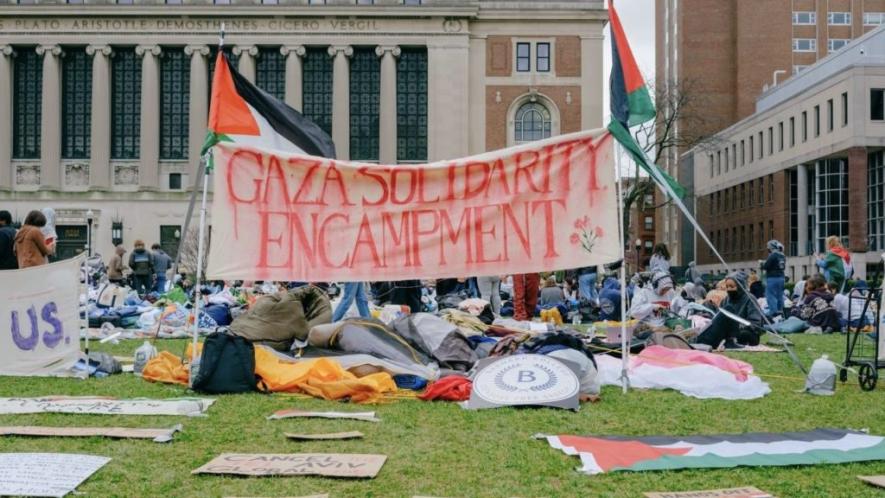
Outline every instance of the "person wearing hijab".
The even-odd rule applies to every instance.
[[[662,310],[668,309],[675,298],[674,283],[669,273],[661,272],[656,272],[649,284],[635,291],[629,315],[644,324],[652,328],[665,327],[665,317]]]
[[[710,325],[697,337],[696,342],[708,345],[715,349],[724,344],[725,349],[740,349],[746,345],[759,345],[760,330],[756,327],[761,327],[763,320],[762,314],[750,295],[746,291],[746,275],[742,272],[734,272],[724,280],[727,297],[720,308],[751,322],[751,326],[745,326],[733,320],[722,313],[717,313]]]
[[[684,277],[686,282],[695,283],[702,281],[701,272],[697,270],[695,261],[688,262],[688,267],[685,273]]]
[[[604,282],[599,296],[600,310],[600,319],[610,321],[621,321],[621,298],[620,285],[617,279],[612,277],[607,277]]]
[[[850,254],[844,247],[838,237],[829,235],[826,239],[827,252],[824,256],[818,255],[817,265],[822,271],[827,282],[831,282],[835,284],[840,293],[844,288],[845,281],[850,278],[853,271]]]
[[[784,310],[785,264],[785,257],[783,253],[783,246],[778,240],[770,240],[767,244],[769,255],[763,265],[763,269],[765,272],[765,295],[768,306],[768,315],[773,316],[782,315]]]

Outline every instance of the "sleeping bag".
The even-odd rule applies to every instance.
[[[229,328],[232,333],[253,342],[264,344],[281,351],[287,351],[295,339],[306,340],[309,330],[314,326],[331,322],[332,311],[329,299],[323,291],[316,287],[308,285],[282,293],[265,296],[257,300],[249,311],[233,320]]]

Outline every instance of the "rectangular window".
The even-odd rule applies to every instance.
[[[794,11],[792,14],[792,21],[793,25],[816,25],[816,12],[812,11]]]
[[[428,71],[427,52],[426,48],[403,48],[397,63],[397,160],[421,162],[427,160],[428,100]]]
[[[870,251],[882,251],[885,247],[885,162],[882,150],[869,155],[868,164],[868,188],[867,217]]]
[[[161,67],[160,160],[188,160],[189,134],[189,110],[190,62],[182,48],[164,47],[161,57]]]
[[[86,53],[84,47],[70,47],[65,50],[65,55],[62,60],[62,159],[86,159],[90,157],[91,126],[92,63],[91,56]]]
[[[167,0],[164,2],[168,5],[180,5],[182,4],[182,0]]]
[[[734,187],[731,190],[731,210],[734,211],[737,209],[737,189],[738,188]]]
[[[879,121],[885,120],[885,90],[881,89],[870,89],[870,120]]]
[[[737,146],[736,144],[732,144],[732,158],[733,162],[732,167],[733,169],[737,169],[738,164],[737,161]]]
[[[802,141],[803,143],[807,141],[808,136],[807,117],[807,111],[803,111],[801,115],[802,137]]]
[[[866,26],[877,26],[885,23],[885,12],[866,12],[863,17],[863,24]]]
[[[779,135],[778,144],[778,150],[783,152],[784,148],[784,124],[783,122],[779,122],[778,127],[778,137]]]
[[[261,3],[265,5],[277,5],[279,2],[279,0],[261,0]]]
[[[752,163],[754,162],[755,151],[754,142],[754,137],[750,135],[749,140],[749,162]]]
[[[773,127],[769,127],[768,130],[768,154],[771,155],[774,153],[774,138]]]
[[[850,39],[834,39],[832,38],[828,40],[828,52],[831,53],[835,52],[841,49],[847,45],[850,41]]]
[[[331,135],[332,129],[331,115],[332,111],[333,62],[325,47],[308,47],[302,60],[302,79],[303,97],[302,114],[315,123],[327,133]]]
[[[741,166],[743,166],[746,164],[745,149],[745,141],[741,139],[740,143],[741,157]]]
[[[377,161],[379,157],[379,122],[380,100],[380,60],[373,47],[356,47],[350,61],[350,75],[349,79],[350,93],[350,156],[351,160]]]
[[[774,174],[768,175],[768,184],[769,182],[768,191],[768,200],[770,203],[774,201],[774,175],[772,175]]]
[[[372,5],[374,4],[374,0],[356,0],[356,4],[359,5]]]
[[[774,230],[774,224],[773,220],[769,220],[769,240],[773,240],[775,239]]]
[[[179,245],[181,238],[181,231],[182,227],[179,225],[160,225],[160,242],[161,247],[171,258],[175,259],[177,256]]]
[[[308,5],[324,5],[326,2],[326,0],[308,0]]]
[[[765,179],[763,176],[763,178],[759,178],[759,187],[760,191],[759,196],[759,206],[763,206],[764,205],[765,195],[765,187],[764,183]]]
[[[829,12],[827,17],[828,25],[851,25],[851,12]]]
[[[814,108],[814,129],[815,137],[820,137],[820,106],[817,104]]]
[[[749,183],[748,191],[749,199],[748,203],[748,207],[753,207],[755,204],[755,180],[751,180]]]
[[[729,170],[730,163],[729,156],[729,151],[727,147],[724,150],[724,157],[725,169],[724,167],[726,174]]]
[[[815,165],[815,186],[817,223],[816,238],[816,250],[821,252],[825,251],[824,242],[827,236],[834,235],[841,239],[849,235],[849,223],[848,212],[849,206],[848,171],[848,161],[842,157],[817,161]]]
[[[841,93],[842,120],[842,125],[843,127],[848,125],[849,110],[848,107],[848,92]]]
[[[169,186],[168,184],[170,190],[180,190],[182,187],[182,173],[170,173],[169,176]]]
[[[644,197],[644,207],[652,207],[654,204],[654,195],[652,194],[645,194]]]
[[[550,43],[536,43],[536,71],[541,72],[550,72]]]
[[[721,151],[717,151],[716,158],[716,174],[719,175],[722,173],[722,168]]]
[[[652,230],[654,227],[654,218],[651,216],[645,216],[644,219],[644,228],[647,230]]]
[[[256,78],[255,82],[257,86],[281,101],[285,100],[285,57],[280,51],[279,47],[260,47],[255,67],[256,71]]]
[[[745,186],[746,185],[742,184],[740,186],[739,209],[744,209],[745,205]]]
[[[832,132],[834,128],[834,104],[833,99],[828,99],[827,104],[827,131]]]
[[[789,142],[791,148],[795,145],[795,119],[794,117],[790,117],[789,124]]]
[[[528,72],[531,70],[530,63],[531,58],[530,53],[530,44],[526,42],[521,42],[516,44],[516,68],[517,72]]]
[[[36,159],[40,158],[41,132],[42,92],[42,61],[41,56],[37,54],[34,47],[17,47],[16,54],[14,59],[13,84],[12,94],[16,97],[12,99],[13,117],[13,146],[12,157],[16,159]]]
[[[817,49],[816,44],[816,39],[810,38],[793,38],[793,52],[816,52]]]
[[[231,2],[231,0],[214,0],[213,4],[214,3],[216,5],[229,5]]]
[[[711,154],[709,154],[709,158],[710,176],[712,179],[714,176],[715,171],[714,156]]]
[[[404,0],[404,5],[408,5],[413,6],[421,5],[421,0]]]
[[[111,145],[111,159],[138,159],[140,151],[141,81],[141,59],[136,54],[134,48],[116,47],[112,56],[112,76]]]
[[[761,159],[764,157],[764,141],[763,143],[764,136],[762,131],[761,130],[758,134],[758,158]]]

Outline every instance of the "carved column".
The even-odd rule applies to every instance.
[[[256,75],[255,57],[258,55],[259,51],[256,46],[235,46],[232,50],[234,54],[239,56],[238,72],[251,82],[254,83]]]
[[[111,131],[110,127],[111,117],[111,93],[110,88],[111,78],[109,60],[112,50],[109,45],[89,45],[86,49],[87,54],[93,56],[92,81],[91,143],[90,174],[89,181],[91,188],[102,190],[109,188],[111,175],[110,168]]]
[[[12,128],[13,124],[12,101],[12,59],[14,52],[10,45],[0,46],[0,191],[11,190],[14,180],[11,161],[12,157]]]
[[[285,78],[285,102],[290,106],[300,112],[303,108],[303,103],[302,99],[303,91],[303,81],[302,58],[306,52],[305,47],[300,44],[295,46],[282,46],[279,51],[286,57]]]
[[[349,117],[349,59],[353,54],[352,46],[344,46],[330,46],[328,50],[329,55],[334,57],[333,74],[332,132],[332,136],[338,159],[348,160],[350,156],[349,149],[349,132],[350,128]]]
[[[397,160],[397,97],[396,88],[397,82],[396,59],[401,53],[399,46],[378,46],[375,53],[381,58],[380,69],[380,95],[379,118],[379,163],[384,164],[394,164]]]
[[[157,45],[136,46],[135,53],[142,58],[142,70],[140,114],[140,126],[139,185],[142,190],[152,190],[158,187],[160,141],[160,70],[158,57],[161,53],[161,47]]]
[[[208,103],[208,67],[206,58],[209,54],[209,48],[204,45],[191,45],[184,48],[186,55],[191,56],[190,75],[190,102],[189,125],[189,163],[192,182],[196,180],[196,173],[200,158],[200,151],[207,132]]]
[[[61,183],[60,163],[61,149],[61,110],[62,105],[61,90],[61,71],[59,58],[63,55],[60,45],[41,45],[36,48],[37,54],[43,56],[42,91],[41,128],[41,187],[48,190],[59,190]]]

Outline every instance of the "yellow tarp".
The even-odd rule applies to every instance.
[[[309,395],[329,400],[347,399],[359,403],[369,403],[379,401],[385,393],[395,392],[397,388],[391,376],[384,372],[372,374],[359,378],[345,369],[337,362],[329,358],[289,361],[280,358],[273,353],[261,347],[255,347],[255,374],[261,378],[263,388],[273,392],[302,392]],[[183,365],[180,358],[166,351],[164,351],[147,363],[143,372],[143,377],[150,381],[188,385],[188,366]],[[190,356],[190,344],[186,356]]]

